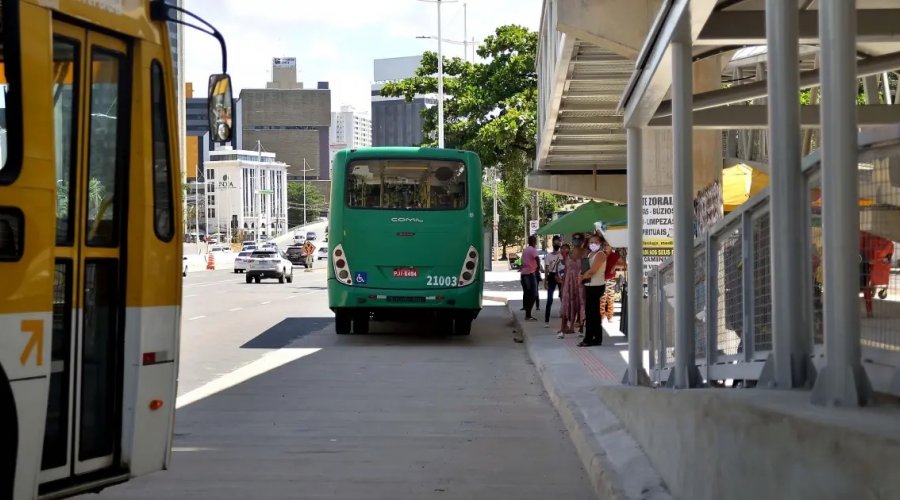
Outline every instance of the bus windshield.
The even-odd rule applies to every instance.
[[[416,159],[370,159],[353,161],[348,165],[347,186],[347,204],[351,208],[402,210],[454,210],[466,208],[467,203],[467,174],[465,164],[459,161]]]

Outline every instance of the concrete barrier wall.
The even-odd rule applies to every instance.
[[[621,387],[605,387],[598,390],[601,398],[640,444],[674,496],[683,499],[716,499],[805,498],[828,499],[863,498],[897,498],[900,487],[900,408],[887,405],[865,409],[822,408],[809,406],[809,392],[792,391],[719,389],[674,390]]]

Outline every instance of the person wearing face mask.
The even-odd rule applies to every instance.
[[[566,272],[563,278],[561,308],[562,327],[558,333],[558,338],[562,339],[568,333],[575,333],[575,328],[581,326],[581,322],[584,316],[584,287],[579,279],[580,262],[584,254],[583,245],[584,237],[580,232],[573,235],[571,251],[567,253],[566,258],[563,262]]]
[[[546,275],[544,280],[547,291],[547,299],[545,305],[545,328],[549,328],[550,315],[553,302],[553,296],[559,284],[558,277],[558,271],[562,258],[560,254],[561,242],[558,236],[554,236],[551,245],[553,250],[544,257],[544,268]]]
[[[606,255],[603,251],[600,235],[591,235],[588,246],[589,250],[588,258],[590,265],[589,269],[580,274],[579,279],[585,282],[585,336],[583,341],[577,345],[581,347],[602,345],[602,332],[600,302],[605,290]]]

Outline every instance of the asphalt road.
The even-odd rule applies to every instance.
[[[326,300],[324,265],[308,273],[298,270],[293,284],[245,284],[243,276],[221,271],[198,272],[185,278],[178,410],[172,468],[103,491],[99,497],[114,499],[502,499],[593,498],[592,490],[564,427],[550,403],[522,345],[511,342],[511,324],[504,307],[486,307],[467,338],[434,335],[429,325],[373,323],[370,336],[336,336]]]

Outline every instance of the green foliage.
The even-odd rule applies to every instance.
[[[303,198],[304,187],[306,190],[306,217],[308,223],[316,220],[320,217],[320,213],[326,209],[325,198],[321,192],[307,183],[296,181],[289,181],[287,186],[288,208],[288,227],[293,227],[303,223],[304,197]]]
[[[445,147],[476,151],[485,167],[497,166],[500,171],[499,203],[500,223],[498,230],[500,242],[504,246],[520,242],[524,234],[525,183],[529,162],[536,155],[537,99],[537,78],[535,62],[539,34],[519,25],[505,25],[497,28],[475,52],[486,62],[472,63],[460,58],[444,59],[444,89],[446,97],[444,107]],[[404,97],[410,102],[418,94],[432,94],[437,92],[437,53],[426,52],[414,77],[386,84],[381,91],[383,96]],[[425,140],[423,146],[436,146],[437,128],[437,106],[423,109]],[[487,225],[492,225],[492,195],[484,199]]]

